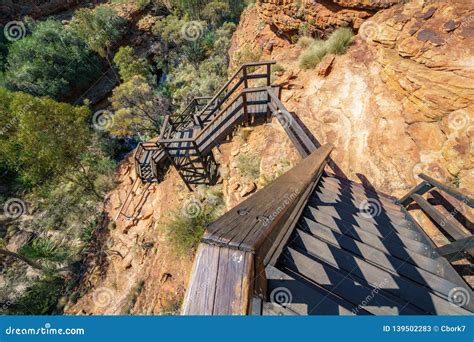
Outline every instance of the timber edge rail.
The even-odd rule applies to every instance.
[[[265,270],[266,266],[275,264],[295,225],[309,197],[319,180],[327,163],[330,154],[333,148],[332,144],[326,144],[316,150],[283,175],[208,226],[197,252],[183,308],[183,315],[236,315],[261,314],[262,306],[267,294]]]
[[[422,197],[426,193],[434,189],[439,190],[457,200],[461,206],[465,205],[470,208],[474,208],[474,199],[452,187],[442,183],[422,173],[417,176],[423,180],[397,202],[405,208],[414,201],[420,208],[437,226],[443,230],[451,242],[448,244],[436,249],[437,254],[445,258],[451,262],[459,260],[469,256],[474,257],[474,235],[471,234],[469,227],[464,227],[467,229],[461,229],[459,225],[453,222],[452,218],[450,218],[436,209],[429,201]],[[454,208],[450,213],[451,217],[458,213],[459,208]]]

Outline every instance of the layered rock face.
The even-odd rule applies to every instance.
[[[394,4],[401,2],[401,0],[259,0],[257,3],[257,9],[261,18],[267,23],[274,26],[281,33],[292,36],[300,32],[307,34],[322,36],[338,27],[345,26],[349,26],[358,29],[364,20],[380,9],[389,7]]]
[[[253,28],[252,22],[267,18],[260,9],[247,12],[234,38],[234,51],[240,46],[252,43],[263,50],[262,59],[275,59],[285,70],[278,81],[284,86],[283,99],[289,110],[294,111],[321,143],[332,142],[336,147],[332,155],[341,172],[353,179],[365,178],[380,190],[399,197],[421,180],[415,176],[422,172],[467,191],[474,189],[473,131],[474,123],[474,11],[467,1],[413,1],[381,10],[361,26],[358,35],[346,54],[335,58],[329,70],[300,70],[297,61],[301,48],[276,35],[268,26],[259,30]],[[271,17],[276,23],[282,20],[275,12]],[[285,16],[291,16],[294,12],[288,11]]]

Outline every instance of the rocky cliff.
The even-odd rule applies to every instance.
[[[358,29],[364,20],[370,17],[377,11],[401,2],[401,0],[302,0],[297,1],[289,0],[261,0],[257,2],[257,7],[260,18],[270,25],[274,27],[278,33],[293,37],[300,33],[322,36],[338,27],[349,26]]]
[[[268,10],[269,2],[261,1],[257,7],[247,11],[234,37],[234,43],[231,53],[235,57],[241,46],[250,46],[263,52],[261,59],[276,60],[284,70],[277,81],[283,85],[283,99],[289,110],[294,111],[321,143],[330,142],[337,146],[332,156],[340,169],[349,177],[357,180],[359,175],[364,175],[376,188],[399,197],[418,181],[416,174],[423,172],[467,191],[474,188],[473,156],[472,152],[474,108],[474,68],[474,11],[468,2],[460,0],[443,2],[415,1],[396,5],[380,11],[362,24],[353,44],[345,55],[328,57],[316,70],[300,70],[297,60],[302,48],[279,36],[269,25],[257,25],[262,19],[282,20],[281,14],[293,16],[293,12],[282,7],[272,12]]]

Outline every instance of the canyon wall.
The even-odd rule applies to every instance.
[[[276,60],[283,70],[278,72],[276,82],[283,86],[283,100],[290,111],[294,111],[320,143],[332,142],[336,147],[332,155],[340,172],[355,180],[367,179],[378,189],[399,197],[420,180],[416,175],[422,172],[467,191],[474,189],[474,162],[472,154],[474,127],[474,11],[467,1],[421,1],[417,0],[383,9],[361,24],[353,43],[345,55],[331,56],[314,70],[301,70],[297,61],[302,48],[284,37],[270,25],[257,25],[263,21],[279,22],[294,15],[290,1],[259,1],[258,6],[245,12],[234,38],[230,56],[235,60],[241,46],[262,51],[262,59]],[[281,7],[274,5],[281,2],[287,5]]]

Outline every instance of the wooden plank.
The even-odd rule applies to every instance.
[[[413,194],[412,197],[413,199],[423,211],[455,240],[459,240],[464,238],[469,237],[469,234],[465,232],[456,225],[452,223],[451,219],[443,215],[426,200],[418,194]]]
[[[334,192],[338,194],[347,198],[353,198],[360,201],[365,200],[374,199],[380,202],[387,211],[391,211],[395,214],[402,211],[401,210],[400,206],[392,201],[378,194],[368,190],[365,190],[353,184],[346,184],[340,182],[334,178],[324,177],[320,187],[324,187],[327,191]]]
[[[320,213],[315,216],[308,209],[303,212],[304,217],[328,227],[333,230],[339,230],[345,233],[357,236],[362,234],[366,237],[369,237],[365,233],[370,233],[370,236],[375,236],[380,240],[384,241],[384,244],[396,244],[420,254],[430,257],[434,257],[434,250],[429,246],[423,243],[397,234],[393,232],[387,235],[380,234],[378,231],[370,231],[352,224],[341,221],[331,216]]]
[[[298,223],[298,228],[316,236],[327,236],[333,233],[338,239],[342,239],[345,237],[352,239],[357,246],[357,241],[380,251],[385,254],[390,255],[399,259],[413,264],[427,271],[444,278],[447,278],[452,275],[454,271],[451,266],[447,267],[441,261],[426,256],[426,253],[418,253],[403,246],[398,243],[394,243],[389,240],[384,240],[370,233],[365,232],[361,230],[351,230],[333,229],[305,218]]]
[[[356,310],[355,306],[341,298],[335,296],[322,288],[314,286],[310,286],[273,266],[269,265],[266,269],[266,276],[268,280],[268,291],[270,304],[275,304],[283,307],[299,315],[354,315],[352,310]],[[366,315],[369,313],[361,309],[359,314]],[[277,296],[281,294],[284,298],[280,300]]]
[[[363,204],[356,206],[350,203],[337,201],[333,197],[322,194],[317,190],[309,200],[309,204],[322,208],[324,207],[335,208],[337,212],[343,212],[352,215],[358,222],[365,221],[375,224],[390,226],[395,226],[410,230],[415,230],[412,224],[407,220],[398,216],[391,215],[382,209],[375,203],[373,208],[368,208]]]
[[[263,303],[263,311],[262,315],[269,316],[297,316],[299,315],[295,312],[286,308],[275,303],[268,302],[264,302],[266,303]]]
[[[437,248],[436,251],[439,255],[446,258],[452,262],[461,259],[465,258],[468,254],[472,255],[474,252],[474,236],[471,236],[455,241],[444,246]]]
[[[319,185],[317,190],[320,195],[324,196],[326,200],[332,203],[340,202],[345,204],[354,206],[358,208],[366,206],[368,202],[369,203],[373,202],[372,198],[357,194],[341,193],[340,189],[329,186],[323,181]],[[398,219],[406,219],[406,214],[398,207],[394,207],[382,201],[383,202],[376,200],[379,202],[375,202],[378,206],[389,218]]]
[[[417,194],[421,195],[432,189],[433,187],[429,182],[423,181],[412,189],[404,196],[400,199],[398,201],[399,204],[406,207],[409,203],[413,202],[412,194]]]
[[[298,229],[295,233],[295,238],[292,243],[292,246],[298,246],[301,248],[309,249],[314,239],[318,239],[330,245],[343,250],[393,274],[405,277],[434,292],[447,299],[451,290],[458,286],[448,280],[428,272],[423,269],[413,265],[415,263],[411,260],[401,260],[390,255],[382,252],[370,246],[344,236],[338,235],[331,233],[325,234],[321,231],[317,236],[308,234]],[[465,290],[469,292],[471,297],[474,297],[471,290],[466,287]],[[472,310],[473,306],[468,309]]]
[[[327,244],[321,240],[313,238],[304,240],[307,253],[311,254],[312,258],[316,258],[330,265],[335,268],[340,269],[343,273],[348,272],[352,278],[356,278],[361,282],[367,283],[383,291],[390,293],[394,296],[398,297],[407,302],[418,307],[428,313],[437,315],[464,314],[470,314],[467,310],[453,306],[447,299],[442,297],[437,293],[429,292],[427,288],[398,275],[393,274],[366,261],[346,251]]]
[[[363,193],[367,195],[367,196],[374,195],[378,198],[381,198],[392,204],[396,204],[396,198],[385,193],[377,190],[370,185],[365,185],[349,179],[343,177],[329,172],[327,172],[325,178],[329,181],[338,183],[342,186],[350,186],[355,189],[353,191],[358,191]]]
[[[339,212],[335,210],[337,209],[333,207],[318,207],[316,208],[309,204],[306,211],[311,213],[312,217],[317,217],[324,215],[325,217],[329,216],[335,219],[339,222],[343,224],[347,224],[354,225],[381,237],[386,237],[392,235],[398,239],[404,237],[405,239],[409,239],[417,241],[421,241],[422,239],[421,234],[412,230],[400,227],[395,228],[388,226],[374,224],[370,222],[362,220],[358,220],[350,215],[344,215],[343,211]]]
[[[182,310],[184,315],[212,315],[214,309],[216,286],[218,271],[219,256],[220,248],[218,247],[205,244],[200,244],[196,254],[190,279],[184,301]]]
[[[220,245],[233,245],[240,249],[253,252],[275,228],[279,228],[279,220],[297,199],[306,188],[316,177],[325,163],[327,157],[332,149],[332,145],[326,144],[282,176],[237,206],[208,226],[203,240]]]
[[[287,248],[283,254],[280,261],[283,266],[304,276],[325,289],[349,302],[353,305],[374,315],[410,315],[423,314],[423,311],[398,298],[393,298],[389,295],[383,294],[377,289],[380,287],[373,287],[368,284],[361,283],[344,273],[321,261],[311,259],[299,252],[291,248]],[[371,300],[366,299],[371,298]]]
[[[246,315],[249,309],[251,294],[250,289],[253,283],[253,254],[229,249],[229,248],[220,247],[218,272],[216,284],[215,301],[214,306],[213,315]]]
[[[466,204],[473,209],[474,205],[474,199],[467,195],[460,192],[456,189],[452,187],[442,183],[424,174],[420,174],[419,177],[423,179],[424,181],[441,190],[448,194],[454,198]]]

